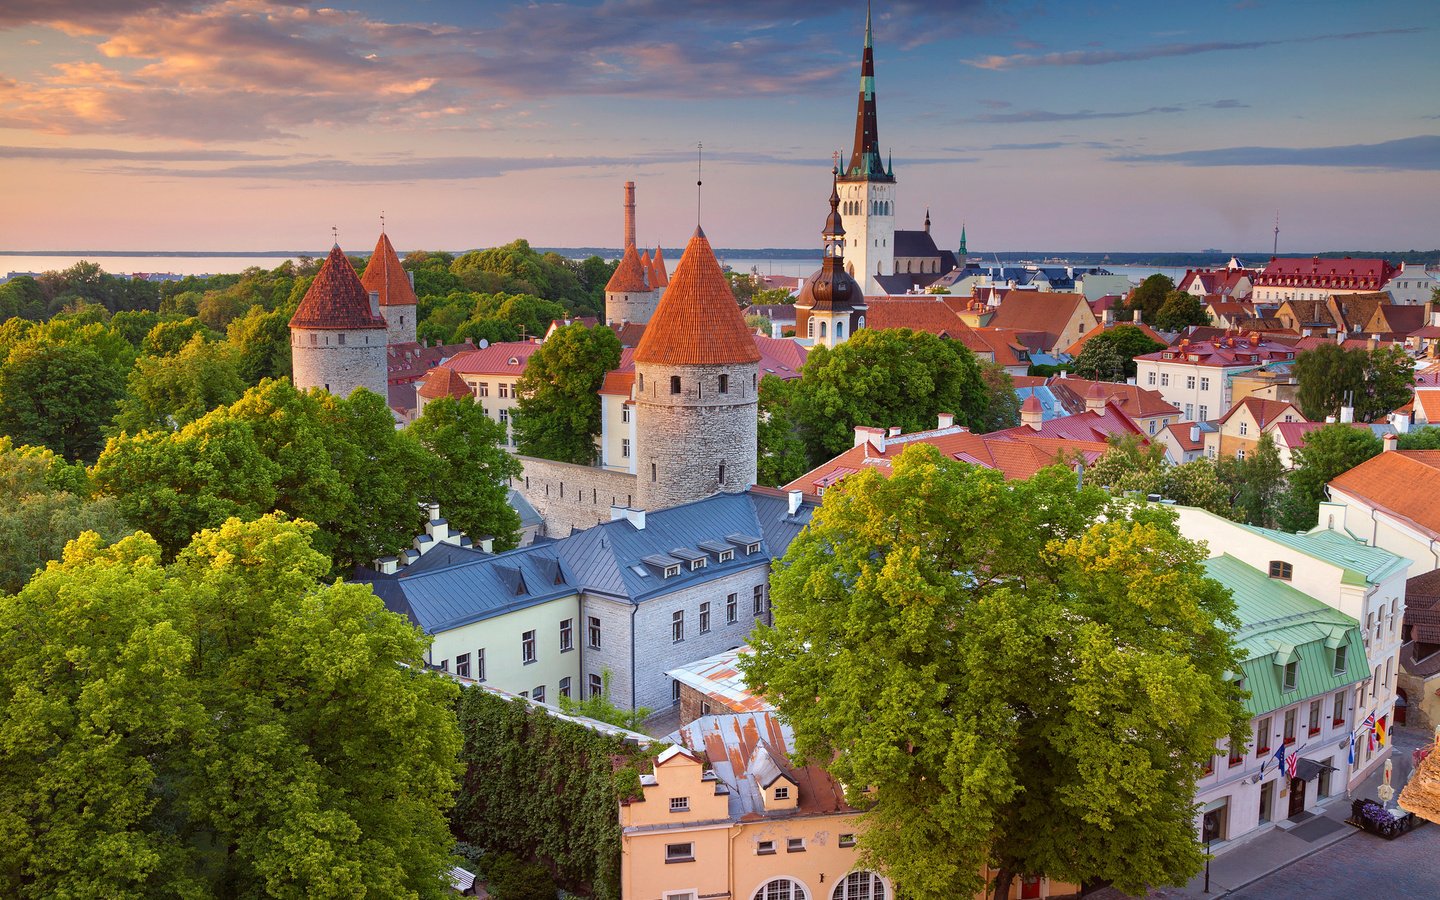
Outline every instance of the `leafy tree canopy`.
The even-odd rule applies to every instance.
[[[595,439],[601,432],[601,402],[598,392],[608,371],[618,366],[621,353],[619,340],[611,329],[603,326],[589,327],[576,323],[556,330],[531,356],[517,386],[519,396],[514,425],[517,447],[522,454],[584,465],[592,463],[596,455]]]
[[[797,380],[785,380],[773,374],[764,374],[759,382],[757,448],[757,480],[759,484],[778,487],[788,483],[807,471],[805,448],[798,432],[793,411],[791,407],[799,384]]]
[[[0,893],[13,897],[104,896],[445,897],[452,842],[444,815],[455,790],[460,739],[452,707],[458,690],[452,682],[423,668],[426,637],[362,586],[318,583],[330,563],[310,545],[315,526],[271,516],[200,533],[172,565],[160,565],[161,547],[141,532],[107,548],[93,532],[83,535],[14,598],[0,598],[0,631],[26,638],[0,643],[0,735],[0,813],[7,839],[0,843]]]
[[[1414,362],[1399,347],[1383,347],[1372,350],[1358,349],[1348,350],[1336,344],[1324,344],[1297,355],[1292,371],[1297,381],[1297,403],[1305,416],[1313,421],[1321,421],[1332,415],[1338,416],[1341,406],[1353,405],[1356,421],[1368,422],[1384,416],[1408,401],[1413,387]]]
[[[1137,310],[1142,311],[1142,320],[1147,324],[1155,325],[1160,309],[1176,286],[1174,282],[1169,276],[1157,273],[1148,277],[1134,289],[1126,300],[1123,308],[1125,312],[1132,313]]]
[[[198,418],[213,409],[235,402],[244,391],[245,385],[239,373],[239,352],[228,342],[209,342],[204,334],[197,332],[176,354],[164,356],[149,356],[138,359],[128,378],[128,394],[121,402],[114,422],[117,428],[134,432],[149,428],[174,429]]]
[[[1165,332],[1179,332],[1190,326],[1202,326],[1210,324],[1210,319],[1203,299],[1186,291],[1172,290],[1167,294],[1163,303],[1155,313],[1154,326]]]
[[[509,481],[522,473],[519,461],[502,447],[506,437],[504,426],[488,417],[472,396],[461,398],[442,397],[427,403],[422,414],[408,429],[409,433],[440,462],[440,476],[432,482],[421,486],[424,499],[439,503],[442,513],[453,526],[476,539],[492,535],[497,552],[514,548],[520,527],[519,515],[508,503]]]
[[[1280,528],[1289,531],[1309,530],[1318,522],[1318,504],[1324,499],[1324,486],[1333,478],[1382,451],[1382,442],[1367,428],[1358,428],[1348,424],[1335,423],[1307,432],[1303,446],[1293,452],[1293,468],[1289,475],[1290,490],[1280,513]]]
[[[1079,354],[1072,362],[1070,368],[1079,376],[1093,380],[1120,381],[1136,375],[1137,367],[1133,358],[1165,349],[1163,345],[1132,324],[1124,324],[1102,332],[1087,341]]]
[[[866,810],[859,842],[867,858],[919,900],[974,896],[982,887],[984,866],[998,870],[994,895],[1006,896],[1015,873],[1036,873],[1071,882],[1109,881],[1129,893],[1162,884],[1182,884],[1202,867],[1204,854],[1194,832],[1194,781],[1224,735],[1243,741],[1248,724],[1237,690],[1224,676],[1240,664],[1226,631],[1237,626],[1229,592],[1204,575],[1202,549],[1178,536],[1170,512],[1111,499],[1095,487],[1077,489],[1073,471],[1052,466],[1025,482],[1005,482],[1001,473],[947,459],[932,447],[915,444],[896,460],[891,478],[863,471],[832,492],[773,575],[774,624],[751,635],[754,654],[741,662],[749,684],[773,700],[795,729],[797,755],[826,766]]]
[[[111,420],[125,389],[126,373],[134,356],[132,348],[100,324],[77,327],[69,323],[50,323],[29,328],[0,358],[0,434],[7,435],[17,444],[43,445],[69,459],[93,460],[103,446],[102,427]]]

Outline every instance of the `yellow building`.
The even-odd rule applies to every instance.
[[[789,760],[790,731],[769,710],[735,715],[701,717],[668,738],[673,745],[657,758],[653,775],[642,776],[642,796],[622,805],[622,895],[631,900],[894,900],[895,888],[888,878],[861,866],[856,841],[863,814],[846,804],[842,788],[819,766],[796,766]],[[1073,896],[1077,887],[1030,878],[1015,880],[1012,898]]]

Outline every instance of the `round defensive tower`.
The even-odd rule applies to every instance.
[[[654,312],[659,298],[658,284],[651,279],[652,264],[647,261],[643,262],[637,251],[635,217],[635,182],[626,182],[624,190],[624,245],[621,260],[605,287],[605,321],[607,325],[617,326],[626,322],[640,324],[648,323]]]
[[[662,509],[723,492],[743,492],[756,482],[758,364],[760,356],[703,230],[696,228],[634,353],[636,380],[637,481],[640,506],[648,510]]]
[[[302,390],[317,386],[338,396],[347,396],[357,388],[365,388],[388,400],[387,373],[387,328],[385,319],[380,315],[378,294],[367,291],[338,244],[333,247],[290,321],[293,383]]]
[[[404,270],[396,252],[386,233],[382,230],[361,282],[367,292],[379,293],[379,310],[387,325],[387,340],[388,344],[412,343],[416,341],[416,323],[418,301],[408,272]]]

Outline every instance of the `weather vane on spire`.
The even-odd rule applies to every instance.
[[[332,240],[335,246],[338,246],[338,228],[332,225]]]
[[[701,188],[703,184],[702,173],[703,175],[703,142],[697,142],[697,227],[700,223],[701,219]]]
[[[385,231],[385,214],[382,208],[380,215],[380,220],[382,235]]]

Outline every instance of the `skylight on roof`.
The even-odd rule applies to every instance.
[[[649,573],[645,567],[641,565],[633,565],[629,567],[632,572],[641,577],[648,577]]]

